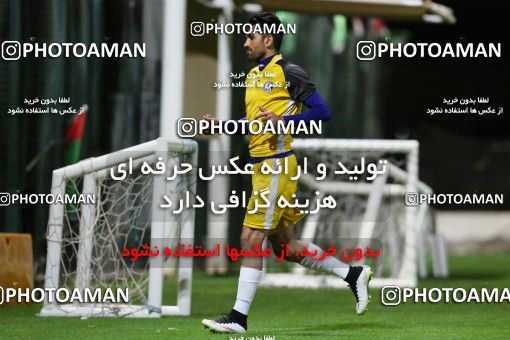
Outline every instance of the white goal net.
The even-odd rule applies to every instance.
[[[300,166],[307,169],[307,174],[302,173],[299,179],[298,198],[311,200],[331,195],[336,201],[335,209],[320,209],[317,213],[308,215],[296,227],[296,237],[316,244],[322,248],[335,249],[337,258],[352,265],[368,264],[376,272],[370,286],[378,287],[392,285],[416,287],[418,277],[427,275],[428,262],[432,262],[435,276],[445,276],[447,270],[444,244],[435,230],[433,211],[427,204],[418,205],[416,198],[421,193],[431,193],[431,188],[418,180],[418,142],[409,140],[356,140],[334,139],[297,139],[292,143]],[[312,288],[328,287],[337,288],[347,287],[344,282],[331,275],[318,274],[298,265],[289,265],[266,261],[265,270],[261,285]]]
[[[47,234],[48,247],[46,263],[45,289],[90,290],[124,289],[129,292],[128,301],[122,303],[107,301],[93,302],[81,301],[70,303],[58,303],[56,299],[47,298],[39,316],[101,316],[158,317],[165,314],[178,315],[189,315],[190,311],[192,269],[192,257],[181,257],[175,264],[175,283],[171,289],[163,274],[164,266],[163,248],[181,243],[192,243],[194,230],[194,209],[184,209],[181,214],[175,215],[161,207],[164,195],[177,202],[188,191],[195,194],[196,182],[197,143],[190,140],[169,140],[161,138],[95,158],[86,159],[75,164],[53,171],[51,192],[54,196],[68,194],[94,195],[94,203],[54,204],[50,206]],[[174,164],[191,163],[192,170],[184,174],[176,174]],[[132,249],[141,255],[143,250],[161,250],[159,256],[133,256]],[[163,305],[163,292],[171,290],[173,305]],[[130,256],[126,256],[126,249],[130,251]]]

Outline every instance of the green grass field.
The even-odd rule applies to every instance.
[[[454,303],[430,304],[417,304],[409,303],[394,307],[383,306],[380,301],[380,290],[371,289],[372,302],[367,313],[358,317],[354,311],[354,299],[350,291],[326,289],[318,290],[260,288],[250,311],[249,331],[244,337],[254,337],[273,336],[277,339],[311,338],[315,339],[343,337],[352,339],[361,338],[445,338],[510,339],[510,304],[458,304]],[[84,320],[77,318],[42,318],[35,316],[41,305],[21,306],[0,306],[0,338],[30,338],[75,339],[88,338],[137,339],[146,338],[229,339],[229,335],[214,335],[204,329],[201,324],[202,318],[214,318],[223,312],[229,311],[235,299],[237,278],[233,276],[225,277],[210,277],[197,273],[193,278],[192,316],[188,317],[164,317],[160,319],[129,319],[91,318]],[[510,275],[507,255],[474,256],[450,257],[450,278],[443,280],[429,279],[420,281],[420,287],[480,287],[510,287]]]

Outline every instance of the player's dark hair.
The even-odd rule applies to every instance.
[[[268,12],[262,12],[252,16],[249,20],[249,23],[253,25],[258,24],[263,28],[264,24],[270,25],[274,24],[276,28],[276,32],[278,32],[278,28],[281,24],[280,19],[274,13]],[[273,37],[273,44],[276,51],[279,51],[282,43],[283,37],[283,33],[276,33],[274,34],[266,34],[263,36],[272,35]]]

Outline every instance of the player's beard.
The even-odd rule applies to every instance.
[[[245,52],[248,59],[248,60],[256,62],[260,61],[264,56],[266,54],[262,52],[258,52],[258,54],[255,50],[251,49],[246,49]]]

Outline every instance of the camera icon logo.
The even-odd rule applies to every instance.
[[[21,55],[21,44],[17,41],[5,41],[2,43],[1,50],[2,58],[5,60],[16,60],[20,59]]]
[[[197,132],[197,124],[195,119],[191,118],[180,118],[178,121],[178,128],[177,130],[178,136],[183,137],[192,137],[196,136]]]
[[[371,60],[375,59],[376,55],[376,46],[375,42],[371,41],[359,41],[356,46],[356,55],[358,60]]]
[[[11,202],[11,198],[9,193],[0,193],[0,206],[9,206]]]
[[[400,304],[401,302],[401,291],[400,287],[396,286],[384,286],[381,291],[381,301],[383,305],[388,306],[396,306]]]
[[[418,197],[418,193],[406,193],[405,196],[405,205],[408,206],[417,206],[419,202]]]
[[[203,22],[192,22],[190,26],[191,35],[194,36],[203,36],[205,33],[205,23]]]

